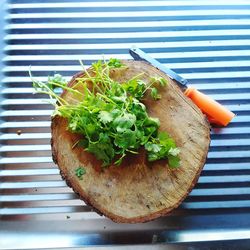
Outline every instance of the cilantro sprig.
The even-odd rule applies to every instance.
[[[78,178],[78,179],[82,180],[83,179],[83,175],[87,174],[86,173],[86,169],[83,167],[79,166],[76,170],[75,168],[75,174]]]
[[[154,118],[149,116],[146,108],[142,101],[148,92],[155,101],[161,98],[159,88],[167,85],[167,81],[163,78],[154,76],[149,79],[149,83],[144,82],[141,78],[142,73],[123,83],[118,83],[110,77],[110,71],[114,68],[121,70],[125,68],[121,61],[117,59],[110,59],[108,62],[104,61],[99,61],[92,64],[92,68],[89,72],[85,70],[85,74],[77,79],[74,86],[68,87],[65,80],[58,74],[53,77],[49,77],[48,82],[37,81],[30,75],[33,81],[33,86],[36,92],[49,95],[51,99],[55,99],[55,110],[54,115],[58,115],[68,120],[68,128],[71,132],[81,134],[85,137],[79,141],[78,145],[84,147],[85,150],[95,155],[97,159],[102,161],[105,168],[113,163],[119,165],[128,153],[137,154],[140,147],[144,147],[147,152],[148,161],[155,161],[161,159],[167,159],[169,167],[174,168],[180,166],[179,151],[173,139],[165,132],[159,132],[160,123],[158,118]],[[72,104],[59,95],[55,93],[54,89],[58,87],[70,92],[80,102]],[[80,168],[77,174],[81,175],[82,171]],[[83,92],[78,91],[80,85]]]

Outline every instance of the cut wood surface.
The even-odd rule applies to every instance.
[[[153,117],[158,117],[161,123],[160,130],[168,132],[175,141],[180,150],[181,166],[176,169],[171,169],[167,166],[167,160],[163,160],[152,163],[147,163],[145,151],[141,150],[139,154],[130,156],[126,158],[121,166],[111,166],[102,171],[100,161],[96,160],[94,156],[79,146],[72,149],[72,145],[82,136],[70,133],[67,129],[67,120],[58,116],[52,117],[52,152],[55,163],[59,166],[62,176],[66,181],[80,197],[83,200],[101,214],[105,215],[116,222],[131,223],[145,222],[165,215],[178,206],[193,188],[197,181],[201,171],[205,163],[210,142],[210,127],[205,117],[199,109],[186,97],[175,83],[162,72],[144,62],[134,61],[122,61],[129,67],[125,70],[116,69],[111,72],[111,77],[120,82],[125,81],[142,72],[146,72],[141,78],[147,83],[150,77],[155,76],[160,76],[168,79],[168,85],[161,90],[162,99],[154,101],[149,98],[144,102],[147,107],[149,114]],[[80,166],[84,166],[86,173],[81,181],[75,174],[75,169]],[[70,102],[72,102],[72,95],[65,91],[62,96]],[[76,78],[84,74],[80,73],[73,77],[69,84],[72,86],[77,82]]]

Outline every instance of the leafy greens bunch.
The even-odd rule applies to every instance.
[[[82,76],[78,78],[74,86],[69,87],[66,82],[61,76],[57,74],[53,77],[49,77],[47,82],[37,81],[30,75],[33,82],[33,86],[36,92],[49,95],[51,99],[56,99],[54,115],[58,115],[67,119],[68,123],[68,128],[71,132],[82,134],[85,138],[78,141],[77,144],[85,148],[85,150],[95,155],[97,159],[102,160],[104,168],[113,163],[119,165],[128,153],[137,154],[140,147],[144,147],[147,152],[148,161],[155,161],[161,159],[168,159],[168,165],[172,168],[178,167],[180,160],[178,155],[179,151],[173,139],[165,132],[159,132],[160,123],[158,118],[149,117],[145,105],[141,102],[148,91],[154,100],[162,98],[158,90],[160,86],[164,87],[167,83],[164,78],[156,77],[152,77],[148,84],[139,78],[143,73],[138,75],[123,83],[119,83],[110,77],[111,69],[124,70],[125,66],[117,59],[110,59],[108,62],[104,61],[99,61],[92,64],[91,71],[86,71]],[[75,96],[79,102],[72,104],[56,93],[56,88],[61,88],[69,92]],[[80,86],[83,91],[79,91]]]

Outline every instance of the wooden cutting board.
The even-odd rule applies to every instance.
[[[63,118],[57,116],[52,119],[52,141],[51,139],[53,157],[54,161],[59,166],[62,176],[78,195],[83,200],[101,214],[105,215],[116,222],[132,223],[145,222],[167,214],[179,205],[192,189],[196,183],[203,167],[205,163],[210,142],[210,126],[202,112],[186,97],[175,83],[163,73],[144,62],[132,61],[122,61],[129,67],[124,70],[113,70],[110,76],[120,82],[123,82],[140,73],[144,72],[142,79],[147,83],[152,76],[160,76],[168,79],[168,85],[161,90],[162,99],[154,101],[149,98],[144,101],[149,113],[153,117],[158,117],[161,123],[160,130],[168,132],[174,139],[177,145],[180,149],[181,166],[177,169],[170,169],[167,165],[167,161],[163,160],[152,163],[147,162],[145,153],[142,149],[139,155],[128,156],[120,167],[112,166],[102,171],[100,162],[92,155],[79,146],[72,149],[72,145],[82,136],[67,131],[67,121]],[[80,166],[84,166],[86,173],[80,181],[75,175],[75,169]],[[70,81],[69,85],[75,85],[77,77],[83,75],[83,73],[79,73]],[[64,92],[62,96],[69,101],[73,101],[71,94]]]

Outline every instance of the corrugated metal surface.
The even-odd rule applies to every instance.
[[[49,248],[89,246],[111,244],[115,250],[122,244],[138,244],[154,244],[140,247],[144,249],[163,249],[171,242],[190,242],[214,240],[250,239],[250,1],[203,0],[147,1],[140,0],[114,1],[59,1],[11,0],[6,3],[5,23],[5,37],[3,77],[2,81],[0,125],[1,132],[0,205],[0,248]],[[189,80],[196,87],[225,105],[238,115],[227,128],[216,128],[211,131],[212,140],[207,162],[198,183],[187,199],[172,215],[149,223],[137,225],[118,225],[98,215],[80,201],[61,179],[57,168],[52,162],[49,142],[50,138],[50,121],[51,107],[42,100],[42,96],[34,95],[27,72],[30,64],[34,75],[42,79],[56,71],[68,78],[81,69],[77,59],[82,59],[87,65],[103,56],[129,59],[128,49],[133,43]],[[229,248],[236,249],[238,245],[229,244]],[[165,247],[157,243],[166,243]]]

